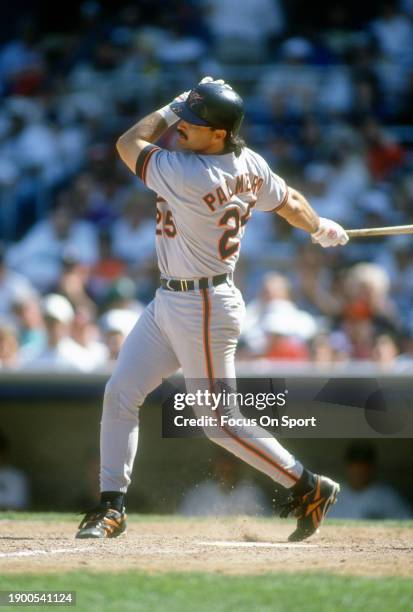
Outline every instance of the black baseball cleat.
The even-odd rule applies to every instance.
[[[287,538],[291,542],[299,542],[309,537],[317,532],[331,505],[335,503],[340,489],[339,484],[324,476],[314,475],[316,480],[314,488],[302,496],[298,497],[294,497],[282,506],[280,516],[284,518],[290,515],[297,517],[297,525],[296,530]]]
[[[94,539],[112,538],[117,537],[126,532],[126,520],[127,516],[124,507],[122,513],[115,510],[110,507],[110,502],[104,502],[86,512],[85,516],[79,525],[78,531],[75,537],[81,539],[96,538]]]

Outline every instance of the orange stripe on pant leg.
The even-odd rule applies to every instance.
[[[209,381],[210,391],[214,392],[214,378],[212,356],[210,348],[210,313],[211,313],[208,289],[201,289],[203,300],[203,331],[204,351],[206,363],[207,376]],[[224,425],[220,427],[233,439],[242,446],[270,465],[285,476],[291,479],[295,484],[300,479],[291,474],[284,468],[278,464],[271,458],[270,458],[262,451],[253,446],[237,436],[230,428]],[[221,415],[217,407],[217,412],[219,419]]]
[[[203,297],[203,330],[204,352],[206,362],[206,366],[207,376],[209,381],[210,391],[212,392],[214,388],[214,376],[211,352],[210,347],[210,336],[209,338],[210,330],[210,302],[209,298],[208,289],[200,289]]]

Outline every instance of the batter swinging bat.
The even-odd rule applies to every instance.
[[[413,225],[403,225],[401,226],[395,226],[372,228],[358,229],[354,229],[346,230],[347,235],[351,238],[358,237],[385,236],[390,235],[413,234]]]

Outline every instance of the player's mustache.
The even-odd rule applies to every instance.
[[[187,139],[187,135],[180,129],[177,129],[178,134],[184,138],[185,139]]]

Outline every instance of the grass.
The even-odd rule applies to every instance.
[[[15,574],[0,578],[0,590],[76,590],[76,610],[89,612],[108,611],[193,612],[229,612],[235,610],[242,612],[296,612],[337,612],[347,610],[362,610],[368,612],[408,611],[412,609],[413,587],[411,581],[398,578],[373,578],[331,576],[324,574],[240,576],[225,576],[214,574],[146,574],[129,571],[124,573],[112,574],[77,572],[54,575]],[[44,609],[42,605],[35,609]]]

